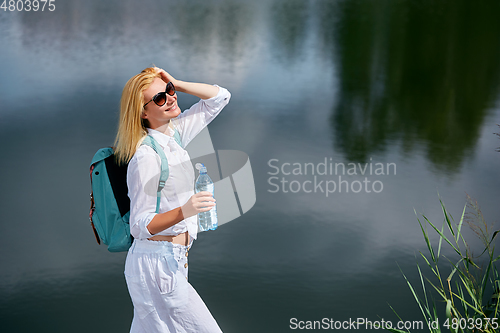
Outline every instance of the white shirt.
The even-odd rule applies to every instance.
[[[231,96],[227,89],[220,87],[217,95],[209,99],[201,100],[175,118],[171,120],[172,124],[179,132],[181,139],[182,147],[178,145],[173,136],[175,131],[169,127],[166,134],[148,128],[148,133],[155,139],[164,151],[168,160],[169,170],[169,175],[161,195],[159,213],[163,213],[184,205],[194,193],[195,174],[188,152],[184,149],[193,138],[214,119],[228,102]],[[142,144],[129,162],[127,174],[128,195],[130,199],[130,227],[131,235],[138,240],[154,236],[148,231],[147,226],[156,214],[157,191],[161,168],[161,161],[159,155],[150,147]],[[197,215],[185,219],[171,227],[160,232],[155,235],[177,235],[187,231],[195,240],[197,236]]]

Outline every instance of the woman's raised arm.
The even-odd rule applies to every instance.
[[[164,70],[159,68],[155,68],[161,75],[162,80],[166,83],[171,82],[173,83],[177,91],[193,95],[201,99],[208,99],[213,97],[217,95],[219,90],[217,86],[201,83],[188,82],[179,80],[177,80],[167,72]]]

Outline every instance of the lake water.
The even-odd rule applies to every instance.
[[[90,183],[87,168],[96,149],[112,144],[116,133],[119,100],[125,81],[152,63],[167,70],[178,79],[219,84],[231,90],[232,101],[209,128],[215,149],[244,151],[250,158],[256,190],[256,203],[249,212],[213,232],[202,233],[190,253],[190,279],[225,332],[289,332],[291,318],[305,321],[326,318],[343,321],[358,318],[398,321],[390,306],[405,320],[423,320],[400,270],[414,283],[419,283],[415,262],[426,248],[414,210],[441,225],[440,197],[457,222],[466,202],[466,192],[479,202],[486,220],[491,223],[500,221],[499,137],[500,109],[500,3],[496,1],[331,1],[274,0],[116,1],[67,1],[55,1],[55,11],[21,12],[0,10],[0,62],[1,216],[0,324],[3,332],[127,332],[132,318],[132,307],[123,275],[125,253],[111,253],[96,243],[88,221]],[[191,96],[179,93],[179,104],[184,110],[197,100]],[[472,249],[480,250],[480,243],[471,232],[465,231]],[[335,163],[346,166],[345,174],[335,167]],[[323,163],[334,171],[322,174]],[[442,253],[452,255],[446,246]]]

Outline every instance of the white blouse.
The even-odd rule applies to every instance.
[[[172,124],[178,131],[181,138],[182,146],[179,146],[173,137],[175,131],[169,127],[166,134],[148,128],[148,133],[155,139],[164,151],[168,160],[169,170],[169,175],[161,195],[159,213],[163,213],[184,205],[194,193],[195,173],[189,156],[185,148],[193,138],[214,119],[228,102],[231,96],[228,90],[219,86],[218,94],[210,99],[201,100],[172,120]],[[148,230],[147,226],[156,214],[157,191],[161,167],[160,157],[152,148],[146,145],[141,145],[138,149],[129,163],[127,173],[128,195],[130,199],[130,230],[133,237],[139,239],[149,238],[153,236]],[[155,235],[177,235],[188,231],[190,236],[196,239],[198,230],[197,221],[197,215],[185,219],[171,227],[160,232]]]

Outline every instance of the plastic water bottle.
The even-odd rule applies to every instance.
[[[194,166],[199,170],[199,175],[195,184],[195,192],[197,193],[202,191],[206,191],[211,192],[214,196],[214,184],[211,178],[208,176],[206,167],[202,163],[198,163]],[[216,206],[215,205],[212,209],[206,212],[202,212],[198,213],[199,227],[200,231],[215,230],[218,226],[218,221],[217,217]]]

